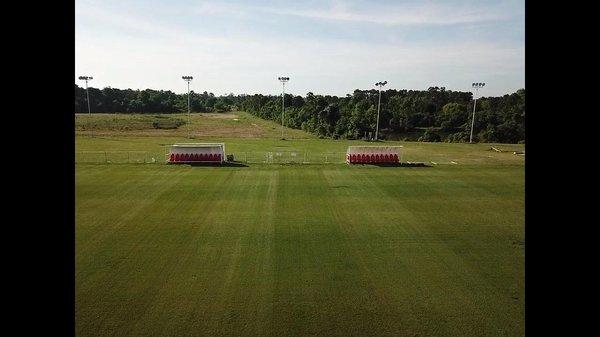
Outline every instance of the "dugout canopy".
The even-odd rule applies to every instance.
[[[205,162],[216,162],[223,163],[225,160],[225,143],[181,143],[179,144],[174,144],[168,147],[166,155],[168,163],[182,163]]]

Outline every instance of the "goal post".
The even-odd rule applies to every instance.
[[[225,143],[180,143],[167,146],[166,151],[166,162],[175,164],[196,163],[222,163],[226,161],[225,152]]]

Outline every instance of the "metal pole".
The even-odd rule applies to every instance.
[[[470,143],[472,143],[473,133],[474,122],[475,112],[477,98],[478,88],[476,88],[476,91],[474,101],[474,106],[473,110],[472,121],[470,133]]]
[[[190,111],[190,81],[187,81],[188,91],[188,138],[191,138],[191,128]]]
[[[284,120],[285,104],[284,100],[285,94],[285,82],[282,82],[282,135],[281,137],[283,140],[284,136]]]
[[[88,113],[91,115],[90,103],[89,96],[88,84],[88,80],[87,79],[85,80],[86,86],[87,103],[88,107]]]
[[[380,112],[381,94],[381,87],[379,87],[379,100],[378,104],[377,119],[377,124],[376,129],[375,140],[378,140],[378,130],[379,118]]]

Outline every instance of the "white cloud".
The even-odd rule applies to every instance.
[[[352,9],[345,2],[333,1],[332,5],[324,7],[311,6],[307,8],[302,8],[291,6],[274,7],[205,2],[201,3],[196,9],[196,13],[212,14],[239,15],[250,12],[259,12],[277,15],[294,16],[312,19],[357,23],[365,23],[389,25],[449,25],[484,22],[502,20],[514,17],[523,13],[516,13],[508,3],[500,2],[492,6],[485,6],[477,7],[473,5],[461,5],[426,2],[416,3],[405,3],[383,6],[366,2],[362,7]]]

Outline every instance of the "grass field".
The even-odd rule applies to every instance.
[[[490,144],[437,144],[394,142],[403,145],[409,160],[456,162],[421,168],[357,166],[341,164],[311,165],[285,165],[251,164],[241,167],[200,167],[139,164],[76,164],[76,331],[78,336],[524,336],[524,157],[489,150]],[[202,122],[211,116],[196,116],[197,141],[226,141],[228,152],[263,151],[286,147],[316,152],[345,151],[346,146],[360,142],[320,140],[294,129],[292,140],[280,141],[275,122],[255,121],[252,116],[239,112],[240,130],[256,124],[260,138],[242,132],[227,134],[228,126],[215,121],[214,133],[225,135],[204,134]],[[186,140],[179,130],[115,131],[114,125],[76,131],[76,151],[145,151],[163,154],[163,144]],[[523,150],[523,145],[503,145],[505,149]]]

